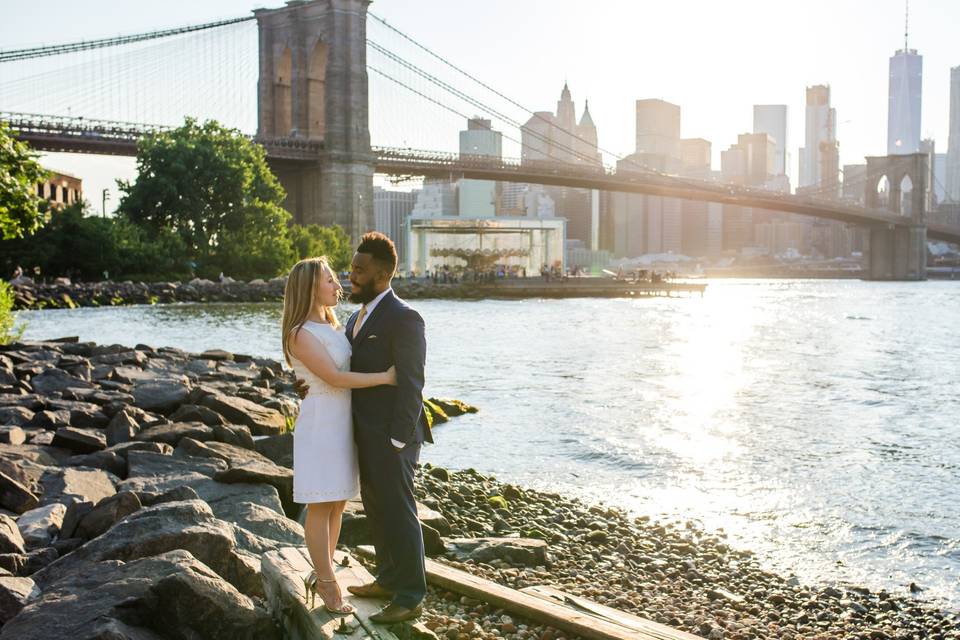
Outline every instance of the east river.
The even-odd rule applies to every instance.
[[[472,467],[503,480],[613,504],[660,519],[692,521],[709,530],[724,529],[735,544],[756,551],[767,566],[815,583],[849,583],[904,592],[911,581],[923,589],[921,596],[960,610],[960,282],[876,283],[853,281],[742,281],[712,281],[705,296],[676,299],[599,299],[459,302],[426,300],[412,302],[425,318],[428,332],[427,395],[460,398],[482,409],[436,429],[436,445],[426,448],[422,459],[453,468]],[[52,310],[21,313],[31,340],[72,335],[95,342],[180,347],[194,352],[214,348],[278,358],[280,305],[209,304]]]

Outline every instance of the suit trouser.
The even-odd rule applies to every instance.
[[[356,429],[357,438],[362,502],[372,532],[376,554],[376,582],[395,594],[393,603],[412,609],[424,599],[426,592],[423,539],[415,502],[414,477],[421,445],[413,442],[399,452],[394,449],[387,435],[375,431],[371,433]]]

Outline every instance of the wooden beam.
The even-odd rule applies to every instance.
[[[426,563],[427,580],[431,584],[501,608],[521,616],[591,640],[703,640],[694,635],[659,624],[649,620],[614,610],[586,600],[565,595],[573,601],[558,600],[554,594],[563,592],[554,590],[531,593],[510,588],[427,558]],[[369,558],[373,558],[373,547],[359,546],[356,554]]]

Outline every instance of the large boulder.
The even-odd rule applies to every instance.
[[[29,425],[34,415],[34,411],[23,406],[0,406],[0,424],[12,426],[24,426]]]
[[[39,503],[38,497],[25,486],[15,479],[0,471],[0,507],[19,514],[37,507]]]
[[[217,441],[201,442],[188,437],[182,438],[173,454],[176,458],[189,456],[214,458],[223,460],[230,466],[241,464],[250,461],[258,461],[272,464],[271,460],[253,450],[240,446]]]
[[[218,472],[213,476],[216,481],[227,483],[259,483],[273,485],[277,490],[286,515],[293,515],[299,512],[299,508],[293,501],[292,495],[293,487],[293,470],[281,467],[271,462],[251,459],[232,466],[228,469]]]
[[[17,520],[17,526],[23,538],[26,549],[30,550],[51,545],[54,537],[58,534],[66,512],[66,506],[59,503],[52,503],[23,513]]]
[[[238,397],[219,394],[207,395],[200,401],[202,405],[215,411],[226,418],[228,422],[246,425],[254,435],[269,436],[280,434],[286,427],[286,419],[280,412]]]
[[[42,476],[41,483],[44,489],[42,504],[57,502],[68,504],[73,501],[90,501],[95,503],[104,498],[116,494],[115,484],[120,479],[108,472],[98,469],[74,468],[70,467],[48,471]]]
[[[289,468],[293,468],[293,432],[288,432],[279,435],[260,438],[256,441],[255,446],[257,451],[277,464]]]
[[[70,388],[93,389],[95,385],[87,381],[72,375],[58,368],[49,368],[34,377],[30,381],[34,391],[39,394],[47,395],[57,392],[62,392]]]
[[[28,602],[21,612],[2,629],[0,640],[62,640],[93,639],[160,640],[164,638],[223,640],[279,640],[282,636],[269,612],[238,591],[207,565],[185,550],[172,550],[155,556],[124,562],[113,559],[88,563],[84,570],[65,577],[47,588],[37,599]]]
[[[209,408],[204,406],[189,404],[183,404],[168,418],[174,422],[200,422],[209,426],[226,424],[226,422],[223,416]]]
[[[103,431],[95,429],[86,429],[70,427],[60,427],[55,433],[52,442],[53,446],[65,448],[80,454],[85,454],[104,449],[107,447],[107,438]]]
[[[91,563],[106,560],[129,560],[158,555],[178,548],[189,551],[239,590],[252,595],[262,595],[262,589],[257,572],[259,568],[258,558],[251,558],[247,552],[237,548],[236,527],[215,517],[209,506],[201,500],[164,503],[142,509],[119,521],[104,533],[71,553],[58,559],[32,576],[43,591],[65,577],[76,572],[84,572]]]
[[[89,454],[74,456],[64,462],[64,466],[83,466],[105,470],[120,478],[126,478],[128,469],[127,455],[131,451],[148,451],[159,454],[168,455],[174,450],[170,445],[158,442],[140,441],[119,443],[106,449]]]
[[[20,613],[24,606],[40,596],[40,591],[36,587],[32,579],[25,577],[1,576],[0,581],[0,625],[4,625],[10,620]]]
[[[26,432],[19,426],[2,426],[0,429],[0,442],[15,445],[23,444],[26,440]]]
[[[104,533],[117,522],[142,508],[142,504],[137,494],[129,491],[121,491],[116,494],[103,499],[80,517],[75,529],[71,532],[71,536],[87,539],[92,539]]]
[[[177,457],[144,451],[130,451],[127,456],[128,460],[128,478],[139,476],[155,476],[174,475],[191,472],[197,472],[212,477],[216,474],[227,469],[227,463],[220,459],[205,457]]]
[[[190,389],[186,381],[171,379],[161,379],[134,384],[133,393],[135,406],[148,411],[157,411],[165,414],[176,410],[186,399],[189,394]]]
[[[139,423],[131,416],[130,412],[125,409],[118,412],[112,417],[105,430],[106,439],[109,446],[133,440],[141,428]]]
[[[201,423],[170,423],[150,427],[139,432],[134,439],[138,441],[146,441],[161,442],[175,446],[184,437],[189,437],[201,441],[214,440],[214,433],[213,428]]]
[[[103,413],[98,405],[89,402],[66,399],[47,399],[45,408],[54,412],[69,412],[69,424],[76,427],[87,428],[103,428],[109,423],[109,418]]]
[[[4,514],[0,514],[0,554],[16,553],[21,554],[25,553],[25,543],[15,520]]]
[[[141,498],[142,503],[154,496],[185,487],[193,489],[201,499],[208,503],[215,511],[223,504],[242,502],[252,502],[283,515],[284,511],[276,488],[266,484],[251,484],[241,483],[235,484],[221,483],[195,471],[172,475],[148,477],[132,477],[119,483],[118,490],[127,490],[136,492]]]
[[[302,546],[304,542],[304,531],[302,526],[297,522],[278,513],[272,509],[246,501],[222,501],[211,506],[214,513],[219,519],[231,522],[243,529],[259,537],[284,543],[286,545]]]
[[[460,538],[447,540],[447,550],[455,559],[462,561],[471,559],[479,563],[488,563],[494,560],[502,560],[512,565],[535,566],[545,566],[549,564],[546,541],[537,539],[515,538]]]

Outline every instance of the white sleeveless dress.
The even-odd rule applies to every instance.
[[[293,485],[293,500],[301,504],[349,500],[359,496],[359,475],[357,453],[353,432],[351,405],[351,390],[331,386],[315,375],[300,361],[292,357],[292,364],[297,377],[306,381],[309,386],[308,394],[302,401],[294,432],[293,459],[294,480]],[[338,330],[328,324],[306,321],[302,327],[322,343],[340,371],[350,371],[351,347],[342,329]]]

